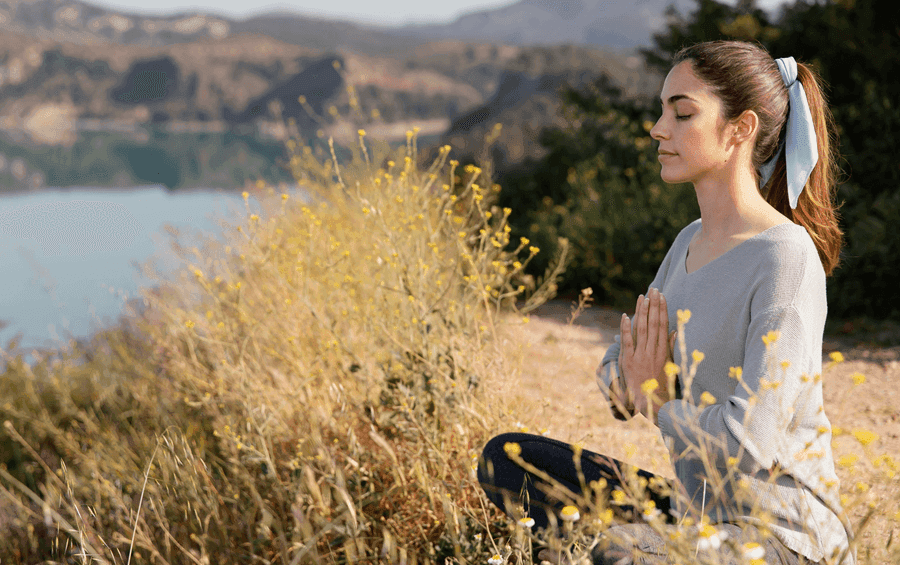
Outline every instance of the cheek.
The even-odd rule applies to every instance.
[[[683,149],[689,154],[699,161],[716,160],[720,150],[720,145],[711,128],[703,127],[701,124],[700,127],[692,127],[685,130],[683,138]]]

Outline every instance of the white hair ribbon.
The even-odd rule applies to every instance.
[[[760,167],[760,187],[765,186],[772,174],[781,151],[786,145],[786,167],[789,201],[791,209],[795,209],[799,198],[814,167],[818,160],[818,154],[815,130],[806,94],[802,84],[797,79],[797,64],[792,56],[775,60],[789,94],[789,107],[786,137],[779,146],[772,158]]]

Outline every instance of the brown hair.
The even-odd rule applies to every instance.
[[[760,166],[775,154],[783,137],[789,108],[788,93],[775,60],[758,44],[734,41],[710,41],[684,48],[675,55],[673,65],[690,60],[694,72],[723,102],[723,116],[726,121],[736,120],[744,111],[751,110],[759,116],[759,129],[752,159],[757,178]],[[807,230],[815,245],[826,274],[830,275],[838,263],[844,236],[839,228],[835,192],[838,173],[834,122],[824,96],[818,75],[808,66],[798,62],[798,79],[804,87],[812,116],[817,140],[818,159],[794,210],[789,207],[786,176],[785,151],[781,153],[771,178],[762,190],[767,202],[784,215]]]

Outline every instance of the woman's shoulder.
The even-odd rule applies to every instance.
[[[824,301],[826,276],[815,245],[806,229],[802,226],[790,222],[774,226],[766,230],[753,239],[751,245],[746,246],[747,252],[754,254],[754,258],[746,256],[741,258],[749,262],[756,260],[756,271],[761,289],[766,289],[772,296],[795,303],[802,295],[801,303],[807,299],[815,301]]]
[[[821,267],[817,249],[809,233],[803,226],[790,222],[773,225],[750,239],[759,243],[755,248],[780,265],[786,266],[790,264],[803,265],[810,263]]]

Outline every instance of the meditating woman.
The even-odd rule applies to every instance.
[[[679,233],[645,295],[638,296],[633,319],[623,314],[619,334],[597,369],[601,387],[618,418],[641,414],[658,426],[668,446],[677,478],[668,496],[661,489],[649,493],[667,526],[634,519],[644,512],[613,504],[618,518],[592,552],[595,563],[664,563],[672,546],[664,528],[683,528],[686,516],[695,524],[708,524],[696,550],[717,552],[724,563],[745,563],[744,549],[768,563],[853,563],[832,457],[830,424],[824,412],[821,377],[823,332],[827,312],[825,281],[837,264],[842,241],[834,205],[836,169],[831,118],[816,73],[791,57],[775,60],[756,44],[720,41],[697,44],[678,52],[661,92],[662,114],[649,134],[657,141],[662,180],[668,183],[693,182],[702,216]],[[523,512],[544,528],[556,522],[564,505],[587,499],[550,490],[540,475],[548,476],[572,494],[582,494],[579,466],[586,485],[597,481],[617,490],[626,465],[585,450],[575,462],[573,446],[540,436],[512,433],[493,438],[484,449],[477,473],[488,498],[512,515]],[[686,321],[683,342],[671,341],[679,316]],[[651,485],[661,484],[650,472],[637,471]]]

